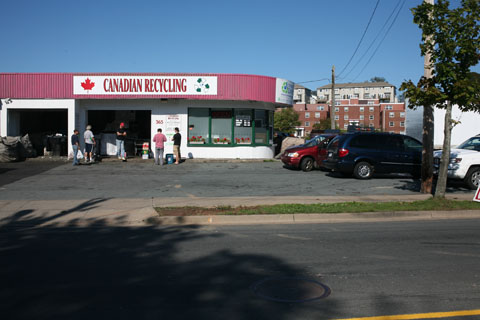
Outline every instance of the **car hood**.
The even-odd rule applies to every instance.
[[[295,152],[300,150],[304,150],[308,148],[312,148],[310,147],[306,147],[303,145],[299,145],[295,146],[291,146],[284,150],[290,152]]]
[[[475,157],[476,156],[480,157],[480,152],[474,150],[462,149],[451,149],[450,156],[450,158],[456,158],[460,156],[471,156]],[[441,157],[441,156],[443,152],[440,150],[434,152],[434,157]]]

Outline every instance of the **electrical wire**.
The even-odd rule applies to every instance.
[[[370,50],[383,32],[384,32],[385,28],[392,18],[399,7],[402,1],[398,1],[396,5],[385,22],[376,36],[367,49],[357,62],[350,70],[346,75],[342,77],[338,77],[338,79],[345,79],[358,67],[360,63]]]
[[[397,12],[394,18],[394,19],[387,30],[384,36],[372,54],[367,62],[359,73],[352,81],[353,82],[360,76],[369,64],[375,55],[378,51],[381,45],[385,39],[389,32],[392,28],[396,21],[406,1],[407,0],[403,0],[402,4],[400,8]]]
[[[349,65],[353,59],[359,48],[365,36],[373,18],[380,1],[381,0],[377,0],[377,2],[367,25],[359,42],[354,52],[349,60],[345,66],[340,72],[338,75],[339,76],[343,75],[342,74]]]
[[[322,78],[324,79],[314,80],[299,82],[295,82],[298,84],[307,83],[316,82],[328,80],[328,81],[331,79],[327,78]]]

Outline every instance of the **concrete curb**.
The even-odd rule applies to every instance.
[[[380,212],[349,213],[329,214],[283,214],[261,215],[229,216],[193,216],[175,217],[171,216],[157,217],[148,222],[159,225],[245,225],[268,224],[295,224],[318,223],[342,223],[365,222],[398,221],[411,221],[432,220],[455,219],[480,219],[480,210],[469,210],[467,211],[414,211]]]

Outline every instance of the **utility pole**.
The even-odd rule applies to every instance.
[[[330,111],[331,123],[331,129],[334,130],[336,129],[335,116],[335,66],[332,66],[332,79],[331,98],[331,107]]]
[[[434,137],[434,106],[428,105],[423,106],[423,128],[422,141],[423,145],[422,154],[421,179],[421,193],[431,194],[433,186],[433,155],[434,147],[433,143]],[[424,58],[424,77],[428,79],[432,78],[431,60],[431,56],[430,52],[426,52]],[[434,5],[434,0],[424,0],[424,2]],[[430,41],[430,37],[426,37],[426,42]]]

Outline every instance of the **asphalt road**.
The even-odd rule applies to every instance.
[[[2,319],[274,319],[332,319],[479,309],[480,303],[480,220],[449,221],[379,223],[203,227],[162,227],[118,228],[99,225],[95,227],[44,227],[40,229],[5,226],[0,231],[0,313]],[[318,281],[332,289],[329,296],[318,299],[322,294]],[[285,297],[298,302],[278,302]],[[263,286],[270,280],[270,289]],[[474,319],[465,316],[453,319]]]
[[[301,171],[285,169],[281,162],[220,163],[211,162],[207,163],[187,161],[179,165],[154,166],[152,161],[118,162],[104,162],[96,164],[73,167],[70,163],[29,160],[25,162],[0,164],[0,200],[44,200],[110,198],[193,197],[293,196],[307,196],[406,195],[418,193],[421,183],[407,175],[389,175],[377,176],[373,179],[364,181],[344,177],[318,170],[307,173]],[[449,187],[448,193],[473,193],[457,184]]]

